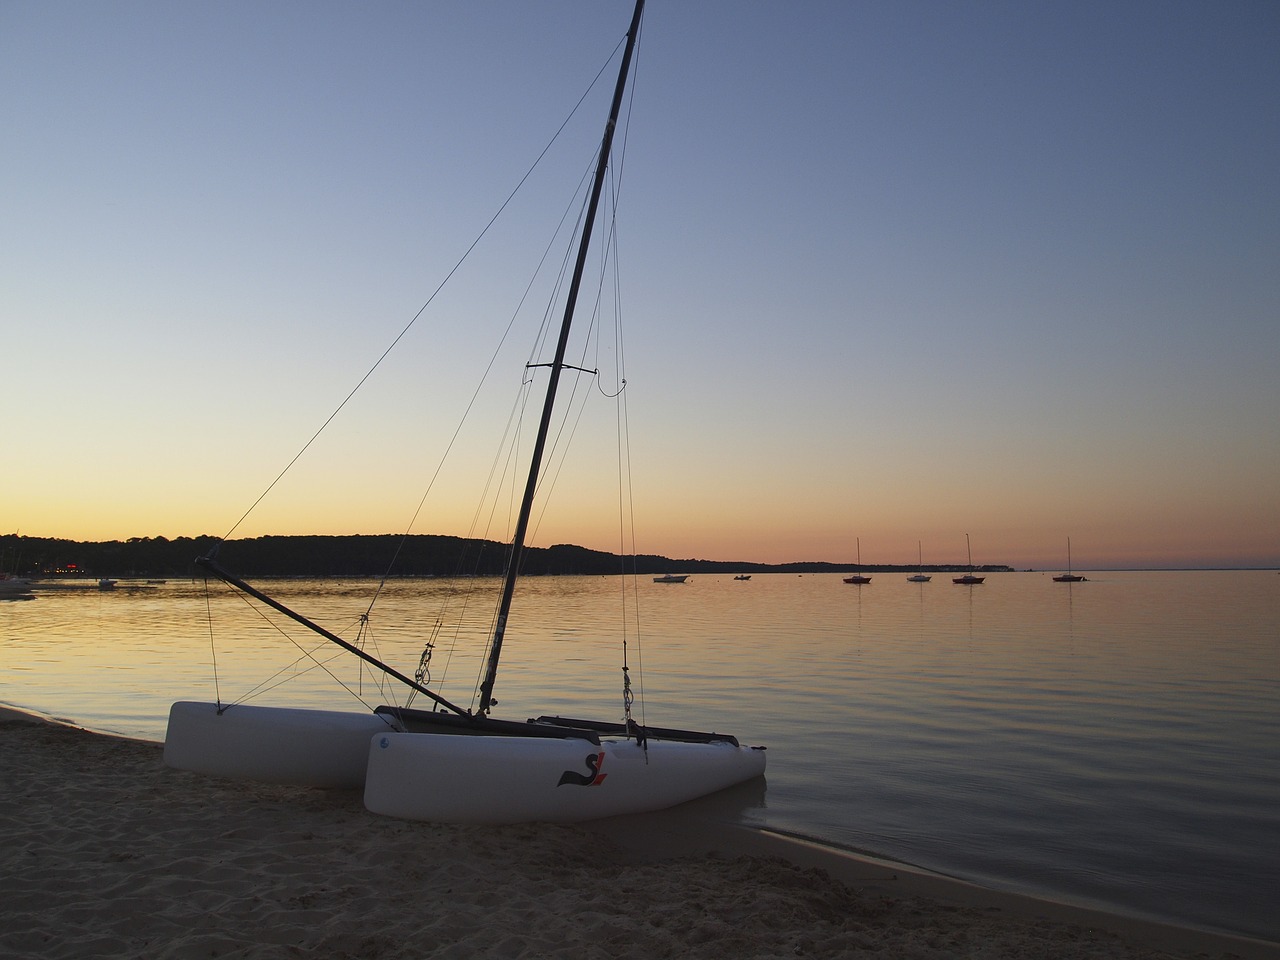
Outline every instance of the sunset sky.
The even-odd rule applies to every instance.
[[[1273,0],[1000,2],[649,0],[630,111],[617,227],[637,550],[674,557],[761,561],[826,560],[890,563],[963,561],[969,532],[976,562],[1059,569],[1070,536],[1076,568],[1280,565],[1280,5]],[[629,0],[398,2],[0,1],[0,180],[0,313],[3,408],[0,532],[88,540],[165,536],[399,532],[405,529],[600,136]],[[489,439],[433,488],[413,532],[503,536],[472,519],[533,334],[516,332],[472,418]],[[534,541],[619,550],[618,493],[586,466],[595,446],[611,471],[617,451],[595,441],[614,410],[586,416]],[[504,217],[323,437],[241,525],[237,522],[427,301],[529,168],[601,68],[606,74]]]

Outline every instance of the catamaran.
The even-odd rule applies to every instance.
[[[217,775],[325,786],[363,787],[365,807],[374,812],[404,818],[448,822],[576,821],[666,808],[762,776],[766,767],[764,747],[742,745],[734,736],[643,725],[632,716],[630,679],[624,664],[622,716],[609,722],[546,715],[520,721],[491,717],[503,648],[562,371],[567,368],[566,351],[624,94],[642,21],[644,0],[636,0],[593,178],[553,360],[547,365],[548,381],[524,490],[508,551],[487,658],[475,708],[454,704],[417,676],[409,677],[243,580],[221,564],[215,552],[196,561],[207,574],[252,597],[342,648],[432,703],[428,710],[387,704],[365,712],[183,701],[171,707],[164,756],[170,766]]]

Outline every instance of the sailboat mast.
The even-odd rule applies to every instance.
[[[550,427],[555,398],[567,348],[568,340],[597,212],[610,157],[611,148],[644,6],[644,0],[637,0],[630,26],[610,110],[601,145],[593,184],[554,358],[550,366],[550,375],[539,427],[532,454],[528,478],[512,542],[485,675],[479,691],[479,711],[486,714],[494,702],[492,695],[504,638],[507,619],[521,562],[542,460]]]

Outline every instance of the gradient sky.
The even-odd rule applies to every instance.
[[[1260,2],[755,2],[650,0],[639,57],[619,222],[638,550],[680,558],[850,561],[858,537],[864,563],[937,562],[963,562],[967,531],[976,561],[1058,569],[1071,536],[1076,567],[1280,565],[1280,4]],[[631,12],[626,0],[519,2],[0,2],[0,179],[0,310],[4,428],[0,531],[83,540],[226,533],[422,305],[510,191],[620,40]],[[307,459],[311,473],[267,499],[235,535],[401,532],[601,129],[609,80],[497,238],[432,307]],[[565,509],[548,514],[535,540],[618,550],[617,517],[585,515],[595,498],[566,479]],[[471,515],[448,506],[426,509],[414,532],[468,534]]]

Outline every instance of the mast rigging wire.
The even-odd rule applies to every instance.
[[[406,335],[470,256],[545,157],[596,85],[624,41],[619,42],[548,142],[496,211],[423,304],[334,410],[279,473],[219,540],[219,544],[226,541],[267,496],[328,427]],[[216,554],[218,546],[214,545],[210,555]]]

